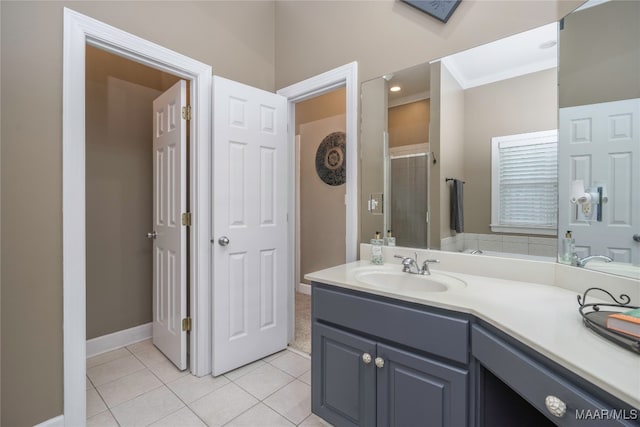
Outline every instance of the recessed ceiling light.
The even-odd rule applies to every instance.
[[[558,43],[554,40],[550,40],[540,44],[539,47],[541,49],[548,49],[555,46]]]
[[[391,92],[397,92],[401,90],[401,87],[399,86],[392,86],[390,89]]]

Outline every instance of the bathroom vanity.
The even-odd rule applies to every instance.
[[[312,282],[312,411],[334,425],[390,426],[395,425],[464,426],[559,425],[640,426],[640,356],[605,342],[582,327],[576,309],[575,292],[553,286],[435,270],[434,278],[446,277],[447,289],[423,292],[403,282],[399,265],[371,266],[365,260],[310,274]],[[378,277],[387,277],[388,285],[369,280],[372,270]],[[452,286],[451,276],[461,280],[465,286]],[[514,301],[524,297],[526,305],[518,306]]]

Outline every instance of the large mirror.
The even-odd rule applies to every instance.
[[[640,238],[640,122],[638,116],[640,93],[640,2],[600,1],[586,4],[559,22],[362,83],[362,176],[361,235],[365,243],[377,232],[392,231],[399,246],[468,252],[483,256],[495,255],[559,261],[640,278]],[[608,142],[596,135],[598,129],[585,126],[596,121],[592,106],[626,100],[623,110],[609,111],[609,123],[600,125],[614,133]]]

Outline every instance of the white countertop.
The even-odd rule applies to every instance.
[[[599,336],[584,326],[578,311],[577,292],[552,284],[544,284],[456,272],[454,268],[449,268],[444,264],[432,267],[432,271],[445,273],[463,280],[467,283],[466,287],[449,289],[445,292],[423,292],[409,291],[397,292],[371,287],[354,278],[357,272],[374,267],[367,261],[355,262],[307,274],[305,278],[309,280],[431,306],[472,314],[484,320],[571,371],[636,408],[640,408],[640,356],[621,348]],[[393,262],[379,268],[402,270],[401,266]]]

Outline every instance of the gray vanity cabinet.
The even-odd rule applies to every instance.
[[[312,411],[336,426],[467,426],[469,394],[468,346],[457,347],[446,344],[450,339],[449,333],[468,342],[468,321],[440,315],[351,293],[327,289],[314,284],[313,293],[312,380]],[[463,363],[450,361],[423,351],[423,347],[445,352]],[[432,325],[443,326],[438,331]],[[427,339],[433,333],[437,339]]]

